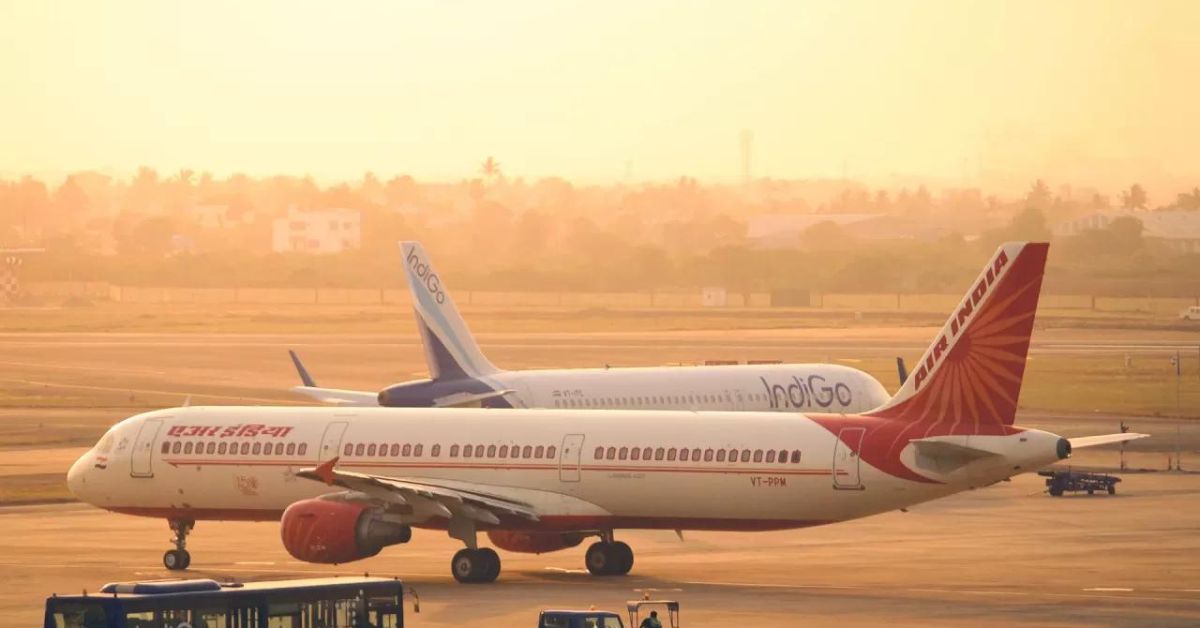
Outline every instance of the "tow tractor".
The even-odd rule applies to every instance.
[[[598,610],[545,610],[540,613],[538,628],[626,628],[620,615],[615,612]],[[659,619],[664,628],[679,628],[680,605],[677,601],[663,600],[636,600],[625,602],[630,624],[627,628],[641,628],[643,607],[652,606],[662,606],[667,611],[667,620]]]
[[[1071,471],[1067,470],[1039,471],[1039,475],[1047,478],[1045,484],[1050,495],[1055,497],[1062,496],[1064,492],[1079,492],[1086,491],[1090,496],[1097,491],[1105,491],[1110,495],[1116,492],[1116,484],[1120,482],[1120,478],[1113,475]]]

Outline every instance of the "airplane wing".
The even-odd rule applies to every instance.
[[[1145,438],[1151,436],[1147,434],[1127,432],[1112,434],[1072,438],[1068,439],[1073,449],[1083,448],[1125,442]]]
[[[364,474],[339,470],[335,468],[339,458],[335,458],[314,468],[306,468],[297,472],[295,476],[355,491],[384,502],[423,507],[436,515],[450,519],[460,517],[493,525],[500,523],[499,516],[514,516],[533,521],[539,521],[539,515],[530,504],[488,491],[478,491],[444,485],[433,482]]]
[[[378,406],[378,394],[374,392],[357,391],[305,386],[296,386],[289,390],[307,396],[323,403],[344,406]]]
[[[462,392],[444,396],[434,399],[434,406],[439,408],[452,407],[473,406],[485,400],[500,397],[515,393],[515,391],[510,389],[491,391],[484,393],[472,393]]]

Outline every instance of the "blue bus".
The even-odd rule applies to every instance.
[[[223,584],[205,579],[107,584],[95,594],[52,596],[46,600],[44,628],[403,628],[403,585],[398,579],[364,577],[334,578],[310,579]]]

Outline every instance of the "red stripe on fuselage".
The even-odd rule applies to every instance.
[[[614,529],[646,529],[732,531],[763,531],[793,529],[834,523],[828,520],[754,519],[700,518],[677,517],[565,515],[543,517],[537,522],[515,520],[509,525],[497,526],[501,528],[540,531],[584,531]],[[110,507],[110,511],[122,514],[147,517],[198,521],[203,520],[226,521],[279,521],[283,511],[272,509],[225,509]],[[434,519],[414,527],[439,530],[445,529],[446,520]],[[486,524],[480,524],[480,529],[490,529]]]

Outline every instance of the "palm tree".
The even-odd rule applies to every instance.
[[[486,177],[493,180],[498,179],[501,175],[500,164],[492,156],[488,156],[481,166],[481,173]]]

